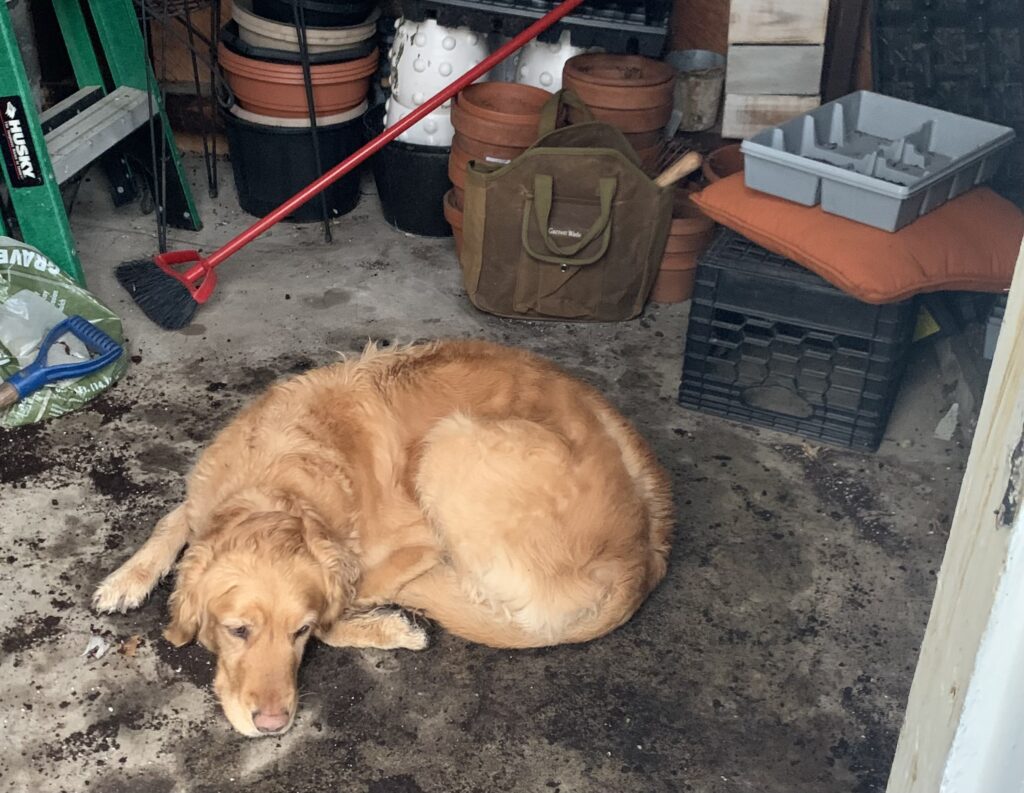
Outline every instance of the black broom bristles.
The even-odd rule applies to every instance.
[[[115,270],[117,280],[129,293],[148,318],[164,329],[177,330],[187,326],[193,318],[199,305],[183,282],[165,273],[152,259],[141,259],[122,263]]]

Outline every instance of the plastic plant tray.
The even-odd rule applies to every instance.
[[[601,47],[609,51],[640,54],[652,57],[660,57],[667,37],[670,5],[666,0],[590,0],[539,37],[541,41],[556,42],[564,29],[570,31],[573,46]],[[514,36],[559,4],[556,0],[403,0],[402,9],[406,18],[417,22],[428,17],[437,18],[438,24],[449,27],[467,27],[482,33],[497,33],[503,36]]]
[[[895,231],[995,175],[1005,149],[1014,141],[1015,131],[1009,128],[867,91],[859,91],[761,132],[742,143],[746,186],[808,206],[821,204],[822,210],[888,231]]]

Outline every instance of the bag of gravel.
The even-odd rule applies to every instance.
[[[119,343],[123,344],[122,324],[117,316],[86,290],[72,281],[50,260],[35,248],[12,238],[0,236],[0,380],[4,380],[32,362],[47,331],[68,316],[79,314]],[[127,355],[121,355],[107,366],[89,375],[48,385],[0,412],[0,426],[13,427],[41,421],[61,415],[84,405],[119,379],[127,369]],[[88,359],[88,351],[72,343],[60,346],[47,357],[50,365]]]

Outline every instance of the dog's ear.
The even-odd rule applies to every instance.
[[[212,559],[212,551],[206,543],[199,543],[189,547],[178,566],[175,587],[169,601],[171,620],[163,634],[168,641],[177,647],[183,646],[193,640],[201,627],[205,613],[205,606],[200,590],[200,582]]]
[[[361,571],[357,556],[344,540],[334,537],[322,520],[313,511],[305,510],[302,517],[304,541],[311,555],[321,565],[324,575],[324,593],[326,601],[324,612],[320,615],[317,633],[321,634],[330,628],[354,599],[356,587]]]

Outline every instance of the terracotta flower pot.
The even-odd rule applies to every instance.
[[[230,87],[241,108],[265,115],[283,117],[304,117],[308,111],[301,65],[275,63],[247,58],[233,51],[221,42],[218,48],[218,57]],[[311,67],[314,101],[318,114],[328,115],[343,112],[359,105],[367,97],[371,77],[378,67],[379,54],[376,49],[366,57],[341,63],[316,65]]]
[[[681,188],[676,191],[673,202],[673,218],[662,264],[662,269],[684,269],[696,266],[697,259],[713,241],[715,222],[703,213],[693,202],[691,196],[693,189]]]
[[[563,72],[563,87],[572,89],[591,107],[625,110],[637,110],[668,105],[671,109],[676,73],[667,63],[636,55],[621,55],[602,53],[588,53],[573,57],[566,62]]]
[[[607,123],[628,134],[645,133],[662,130],[668,122],[672,112],[672,104],[661,106],[636,110],[611,109],[593,106],[589,106],[594,119]]]
[[[474,149],[488,151],[499,150],[499,156],[488,154],[481,155],[473,153],[466,148],[466,143],[476,143],[457,135],[453,140],[449,162],[448,174],[450,179],[457,190],[458,204],[461,206],[466,177],[466,171],[470,161],[477,160],[499,164],[504,164],[520,154],[524,149],[511,149],[503,147],[490,147],[486,145],[477,143]]]
[[[498,82],[487,82],[473,85],[461,92],[452,106],[452,122],[459,135],[481,142],[506,147],[527,147],[537,140],[541,108],[552,97],[549,92],[531,86]]]
[[[693,292],[696,272],[696,268],[682,269],[664,269],[659,269],[650,297],[653,302],[665,304],[679,303],[691,299]]]
[[[670,234],[667,240],[665,251],[668,254],[694,253],[698,254],[704,251],[710,244],[714,235],[713,228],[706,231],[692,234]]]
[[[659,129],[641,133],[624,133],[624,136],[637,151],[644,150],[663,143],[664,139],[663,131]]]
[[[638,149],[637,153],[640,158],[642,167],[645,172],[649,174],[653,174],[657,171],[664,145],[660,142],[646,149]]]
[[[691,196],[692,190],[684,188],[676,191],[673,201],[673,218],[670,229],[670,236],[698,236],[712,232],[714,228],[714,221],[702,212],[692,200]]]
[[[652,301],[665,304],[682,302],[692,297],[699,255],[696,251],[675,253],[667,251],[663,257],[650,298]]]
[[[470,158],[498,164],[505,164],[516,158],[525,151],[525,147],[506,147],[478,141],[456,133],[452,143],[453,148],[457,147]]]
[[[706,157],[702,166],[702,173],[709,184],[744,170],[744,157],[741,151],[741,144],[731,144],[716,149]]]
[[[459,147],[453,143],[449,160],[448,174],[452,184],[462,190],[465,186],[466,172],[469,162],[474,158]]]
[[[499,82],[489,82],[473,85],[463,90],[459,95],[459,102],[467,112],[479,117],[499,122],[519,125],[532,123],[539,119],[542,108],[552,96],[550,92],[535,87],[515,83]]]
[[[666,253],[663,257],[660,267],[661,270],[687,270],[696,268],[699,260],[699,254],[696,252],[686,252],[682,253]]]
[[[455,203],[454,191],[450,191],[445,194],[444,201],[444,216],[452,228],[457,256],[461,256],[463,220],[463,211],[460,204]]]

